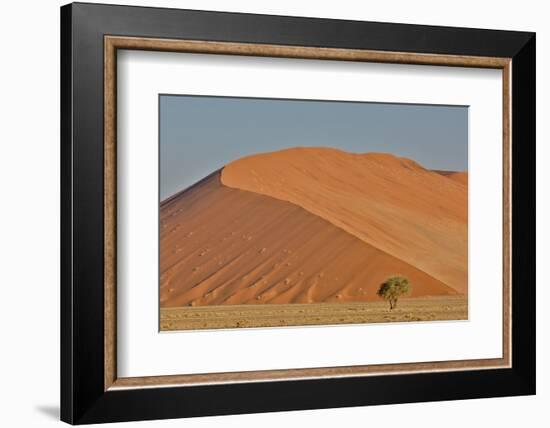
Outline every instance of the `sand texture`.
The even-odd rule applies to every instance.
[[[331,149],[291,149],[237,160],[188,189],[163,202],[160,211],[160,296],[162,308],[217,305],[242,305],[274,303],[347,303],[380,301],[375,293],[380,283],[389,276],[399,274],[407,276],[413,285],[411,297],[452,296],[465,293],[467,256],[467,185],[449,176],[426,170],[414,162],[383,154],[355,155]]]
[[[294,204],[340,228],[364,242],[417,268],[461,293],[467,292],[467,188],[464,178],[458,179],[428,170],[411,160],[381,153],[354,154],[328,148],[295,148],[276,152],[244,157],[231,163],[222,170],[221,181],[224,186],[264,195]]]

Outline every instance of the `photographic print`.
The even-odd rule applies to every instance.
[[[529,32],[322,19],[315,18],[77,3],[61,7],[61,110],[60,417],[67,423],[83,424],[494,397],[531,395],[536,393],[535,192],[536,36]]]
[[[468,319],[468,106],[401,104],[314,100],[175,95],[159,95],[159,122],[160,186],[159,190],[160,330],[172,330],[452,320]]]

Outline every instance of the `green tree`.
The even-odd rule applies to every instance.
[[[408,294],[411,290],[411,286],[409,281],[406,277],[402,276],[392,276],[382,283],[377,291],[377,295],[382,298],[388,301],[390,305],[390,310],[395,308],[399,297]]]

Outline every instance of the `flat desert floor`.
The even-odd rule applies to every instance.
[[[409,298],[400,299],[396,308],[390,311],[388,303],[384,301],[339,303],[270,305],[245,305],[189,307],[160,308],[160,330],[165,331],[224,328],[317,325],[321,324],[325,325],[361,323],[413,322],[443,320],[468,320],[468,305],[467,298],[463,296],[445,296],[443,297]]]

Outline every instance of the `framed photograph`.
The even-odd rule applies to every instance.
[[[62,159],[61,420],[75,424],[535,394],[535,37],[534,33],[75,3],[61,8],[61,153]]]

